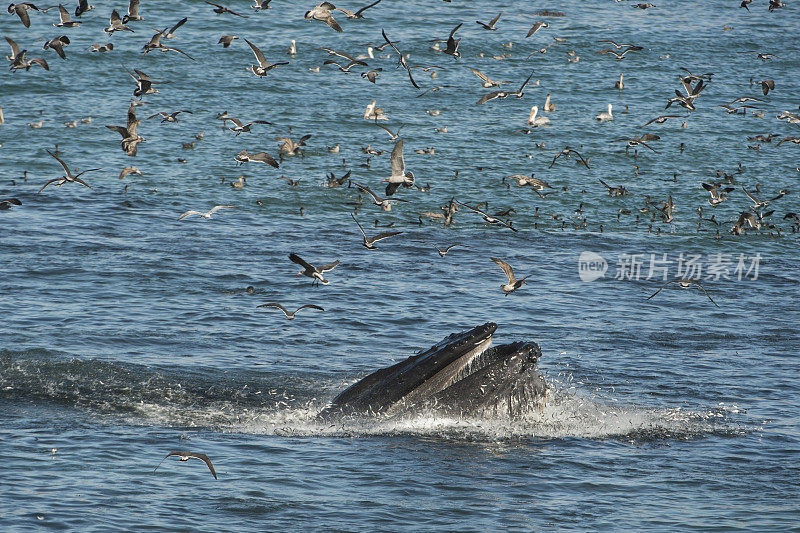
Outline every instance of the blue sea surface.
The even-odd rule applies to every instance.
[[[206,2],[144,0],[132,32],[103,33],[113,8],[124,15],[127,5],[102,3],[82,16],[79,28],[54,28],[58,11],[30,12],[30,29],[13,14],[0,15],[0,33],[50,65],[0,74],[0,200],[17,197],[23,205],[0,211],[0,525],[2,531],[328,531],[646,530],[797,531],[800,523],[800,321],[797,223],[786,215],[800,211],[800,149],[798,124],[775,118],[783,112],[800,113],[800,3],[768,11],[768,2],[674,1],[643,10],[626,1],[528,2],[384,0],[353,21],[335,10],[342,32],[303,17],[311,4],[273,0],[271,10],[253,11],[244,0],[224,4],[249,18],[215,14]],[[545,407],[517,420],[420,415],[327,423],[314,418],[343,388],[446,337],[489,320],[499,325],[494,342],[536,341],[544,353],[538,365],[551,387]],[[373,99],[404,140],[405,162],[420,188],[399,188],[391,211],[384,212],[354,186],[326,187],[330,172],[383,194],[394,141],[362,114]],[[122,152],[120,135],[104,126],[123,126],[136,83],[125,69],[147,73],[158,90],[136,109],[142,141],[134,158]],[[309,135],[303,154],[280,157],[280,168],[233,160],[241,150],[279,155],[277,137]],[[504,216],[518,232],[493,225],[461,206],[448,227],[428,217],[453,199]],[[710,76],[692,111],[666,101],[683,88],[681,71]],[[533,73],[524,95],[475,104],[487,92],[469,66],[515,90]],[[341,260],[318,288],[287,258],[292,251],[315,265]],[[151,35],[188,17],[165,44],[185,52],[140,51]],[[329,64],[323,47],[366,56],[373,55],[346,73]],[[83,170],[86,183],[42,186],[64,170],[48,152],[56,150],[70,168]],[[506,297],[500,289],[506,278],[490,257],[505,259],[528,283]],[[260,78],[245,69],[256,61],[244,38],[261,48],[269,62],[289,61]],[[430,48],[462,22],[458,59]],[[381,29],[414,65],[442,67],[413,71],[417,90],[382,37]],[[237,136],[214,117],[225,111],[243,121],[268,120]],[[208,454],[218,479],[199,461],[160,460],[175,449]],[[256,307],[267,302],[320,305],[287,321],[278,309]],[[712,206],[702,184],[723,181],[731,175],[727,201]],[[531,173],[551,186],[540,193],[503,177]],[[730,233],[742,213],[762,213],[761,228]],[[366,250],[352,212],[368,234],[402,231]],[[41,43],[64,33],[70,40],[64,61]],[[620,60],[599,50],[616,48],[604,39],[643,47]],[[549,126],[526,129],[532,105],[551,120]],[[749,96],[743,116],[714,107]],[[661,137],[626,150],[626,140],[647,133]],[[422,241],[460,245],[443,257]],[[230,204],[207,219],[181,214]],[[684,289],[674,282],[650,298],[667,281],[681,278],[702,284]],[[496,31],[485,31],[475,21],[487,22],[501,11]],[[175,124],[148,116],[182,110]],[[567,146],[588,159],[588,169],[575,154],[553,160]],[[224,33],[239,36],[228,49],[216,42]],[[359,74],[380,67],[375,85]],[[611,103],[613,121],[594,120]],[[90,52],[89,45],[110,43],[113,51]],[[768,78],[776,85],[765,97],[760,82]],[[248,181],[240,190],[229,185],[243,173]],[[534,21],[550,23],[526,39]],[[742,188],[769,205],[756,208]],[[602,181],[627,193],[612,197]],[[142,172],[118,178],[129,164]],[[548,92],[556,110],[542,111]],[[679,117],[642,126],[663,114]],[[772,133],[771,142],[747,139]],[[541,9],[566,16],[536,16]],[[777,55],[764,61],[752,51]]]

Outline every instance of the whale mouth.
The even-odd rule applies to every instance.
[[[547,389],[546,383],[536,367],[541,351],[535,343],[516,342],[492,347],[493,334],[497,328],[496,324],[489,322],[466,331],[453,334],[433,346],[389,367],[373,372],[339,394],[320,415],[323,419],[333,415],[391,416],[415,410],[443,407],[445,411],[459,413],[476,413],[495,410],[495,405],[514,405],[507,411],[515,413]]]

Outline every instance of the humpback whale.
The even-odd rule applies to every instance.
[[[490,347],[497,324],[488,322],[471,329],[452,334],[430,348],[388,367],[375,371],[340,393],[318,416],[322,421],[344,416],[367,417],[394,416],[426,411],[459,417],[491,417],[518,418],[533,410],[541,408],[547,396],[548,385],[536,366],[542,352],[535,342],[517,342]]]

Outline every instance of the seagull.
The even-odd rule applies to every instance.
[[[251,126],[254,124],[263,124],[272,125],[272,123],[267,121],[261,120],[256,120],[243,124],[238,118],[234,117],[223,117],[223,123],[229,121],[233,122],[234,126],[228,129],[231,131],[237,132],[237,136],[243,132],[251,133]]]
[[[548,22],[543,22],[539,21],[539,22],[534,23],[527,33],[526,38],[527,38],[536,33],[539,29],[544,28],[548,28],[549,26]]]
[[[129,74],[137,83],[137,88],[133,91],[133,96],[141,99],[144,95],[159,93],[159,91],[153,87],[154,83],[147,74],[135,68],[133,73],[126,68],[126,70]]]
[[[139,0],[129,0],[129,5],[127,14],[123,16],[122,21],[123,24],[126,24],[130,21],[136,22],[137,21],[142,21],[146,20],[139,15]]]
[[[554,188],[544,181],[531,176],[517,174],[503,177],[501,181],[504,183],[508,180],[516,181],[518,187],[531,186],[541,198],[546,197],[539,192],[546,188],[552,189]]]
[[[754,203],[753,208],[757,209],[761,209],[765,208],[768,204],[770,202],[766,201],[760,201],[756,198],[744,187],[742,187],[742,189],[745,193],[753,202]]]
[[[8,6],[7,11],[10,14],[16,14],[20,19],[23,24],[26,28],[30,28],[30,18],[28,12],[29,9],[40,11],[38,7],[31,3],[24,2],[17,4],[12,3]]]
[[[412,172],[406,172],[403,154],[403,139],[398,139],[395,144],[390,157],[391,169],[391,176],[381,181],[388,182],[385,192],[387,196],[391,196],[395,193],[399,186],[410,187],[414,184],[414,176]]]
[[[22,204],[21,200],[14,198],[10,198],[6,199],[0,199],[0,210],[10,210],[14,208],[14,206],[21,206]]]
[[[624,186],[614,187],[610,186],[605,182],[601,179],[598,180],[608,189],[609,196],[622,196],[626,194],[628,190]]]
[[[775,86],[775,82],[771,79],[765,79],[760,82],[761,88],[762,86],[762,91],[765,96],[769,93],[770,90],[774,90]]]
[[[290,313],[284,306],[279,303],[273,302],[262,304],[263,305],[258,305],[257,308],[268,307],[272,307],[281,309],[284,313],[287,320],[294,320],[296,313],[303,309],[308,308],[324,311],[322,307],[315,305],[311,304],[307,304],[303,305],[293,312]]]
[[[779,59],[784,59],[772,53],[764,53],[756,51],[746,51],[740,53],[753,53],[757,55],[757,57],[763,61],[768,61],[772,59],[773,57]]]
[[[390,211],[392,206],[391,201],[397,201],[406,202],[406,200],[398,199],[381,198],[376,195],[370,188],[356,183],[353,183],[358,189],[372,197],[374,205],[378,206],[384,211]]]
[[[455,203],[468,209],[476,213],[481,215],[485,222],[495,225],[500,225],[508,228],[515,232],[519,231],[509,223],[502,220],[496,217],[490,215],[481,210],[463,203],[456,201]]]
[[[494,31],[497,29],[495,26],[502,14],[502,12],[498,13],[493,19],[492,18],[488,24],[478,21],[476,21],[476,23],[483,27],[486,30],[490,30]]]
[[[673,118],[686,118],[679,115],[662,115],[650,120],[641,126],[644,127],[653,123],[661,124],[667,121],[668,119]]]
[[[88,0],[79,0],[78,5],[75,10],[75,16],[80,17],[84,13],[94,9],[94,6],[88,4]]]
[[[495,91],[488,93],[476,102],[476,106],[497,98],[503,99],[513,95],[521,99],[524,95],[523,90],[533,76],[534,72],[533,70],[529,76],[522,85],[519,90],[515,91]]]
[[[622,90],[624,89],[623,74],[624,73],[620,73],[619,78],[619,79],[615,84],[615,88],[621,91]]]
[[[177,48],[167,46],[160,42],[162,37],[166,38],[169,37],[175,38],[172,34],[166,32],[171,31],[165,28],[163,31],[157,31],[150,40],[149,42],[142,47],[143,55],[148,53],[153,50],[158,49],[164,52],[173,51],[181,54],[192,60],[196,60],[194,58],[185,52]],[[180,21],[173,29],[179,26],[181,23]]]
[[[114,49],[113,43],[108,43],[104,45],[102,45],[99,43],[95,43],[89,47],[91,52],[98,52],[102,53],[110,51]]]
[[[459,58],[461,54],[458,50],[458,47],[461,39],[454,39],[454,35],[457,30],[461,27],[463,23],[460,23],[452,30],[447,40],[447,45],[446,49],[442,50],[443,53],[454,56],[454,58]]]
[[[563,157],[568,158],[571,153],[576,154],[579,158],[581,163],[585,165],[587,169],[589,168],[588,161],[580,153],[573,149],[567,146],[563,150],[556,154],[548,168],[550,168],[555,165],[556,160],[563,156]]]
[[[228,48],[231,44],[233,40],[237,39],[240,37],[233,35],[222,35],[219,40],[217,44],[223,44],[223,48]]]
[[[367,237],[362,227],[358,221],[355,217],[353,213],[351,213],[351,216],[358,226],[362,234],[363,240],[362,245],[366,248],[370,250],[376,250],[377,248],[375,245],[376,242],[387,238],[401,234],[403,232],[384,232],[380,233],[374,237],[370,238]]]
[[[343,30],[333,17],[331,11],[336,10],[335,6],[331,3],[326,1],[319,4],[312,9],[306,12],[304,16],[305,20],[319,20],[338,32],[342,32]]]
[[[637,146],[641,145],[655,152],[656,152],[653,148],[646,144],[645,140],[657,140],[659,136],[651,136],[656,138],[654,139],[644,137],[651,134],[646,134],[639,138],[620,138],[608,141],[610,143],[622,141],[626,141],[627,143],[626,150],[631,147]]]
[[[124,178],[128,175],[131,174],[135,174],[142,175],[142,173],[137,167],[133,166],[127,166],[122,169],[122,170],[119,176],[120,180]]]
[[[323,276],[324,272],[330,271],[337,266],[341,262],[337,260],[332,263],[319,267],[315,267],[304,260],[294,253],[291,253],[288,258],[293,262],[302,266],[305,269],[297,273],[297,275],[303,275],[312,279],[312,285],[321,283],[325,285],[330,284],[329,280],[324,279]]]
[[[139,136],[137,132],[139,121],[136,116],[135,111],[135,107],[132,101],[129,107],[126,126],[105,126],[108,128],[119,133],[122,137],[121,146],[127,155],[132,157],[136,156],[138,144],[145,141],[145,138]]]
[[[398,59],[399,65],[403,67],[407,72],[409,76],[410,81],[415,88],[420,89],[420,88],[415,81],[411,73],[411,69],[408,64],[406,60],[405,55],[395,46],[394,42],[390,41],[390,40],[382,28],[382,35],[387,45],[391,46],[395,51],[398,55]]]
[[[279,144],[279,153],[291,156],[296,155],[297,151],[302,147],[306,145],[305,142],[312,137],[311,133],[303,136],[295,143],[290,137],[276,137],[276,141],[281,141]],[[291,128],[290,133],[291,135]]]
[[[599,113],[595,118],[597,120],[601,122],[604,122],[613,120],[612,109],[612,105],[610,102],[608,105],[608,111]]]
[[[45,151],[60,163],[66,174],[63,176],[49,180],[36,194],[37,195],[41,193],[49,184],[56,184],[53,186],[60,186],[66,183],[78,183],[93,190],[94,189],[79,177],[88,172],[96,171],[101,169],[91,169],[85,170],[74,176],[72,172],[63,160],[48,150]]]
[[[261,162],[269,165],[279,169],[279,163],[269,154],[265,152],[261,152],[254,154],[250,154],[245,150],[243,150],[233,158],[241,164],[247,162]]]
[[[126,31],[135,32],[123,23],[121,18],[117,10],[113,10],[110,19],[110,23],[109,27],[104,29],[105,32],[111,34],[116,31],[120,31],[124,30]]]
[[[348,19],[359,19],[364,18],[362,14],[365,10],[375,6],[382,1],[378,0],[371,4],[361,8],[355,12],[352,12],[346,9],[338,8],[334,8],[344,14],[345,14]]]
[[[58,6],[59,10],[60,22],[52,25],[56,27],[67,27],[65,28],[79,27],[81,22],[77,21],[72,21],[69,14],[62,4]]]
[[[164,123],[164,122],[177,123],[178,121],[177,115],[181,113],[185,113],[194,114],[190,111],[186,110],[180,110],[170,113],[164,112],[160,112],[146,118],[149,120],[158,117],[162,118],[161,122]]]
[[[374,84],[376,83],[376,79],[380,76],[380,72],[382,71],[382,68],[375,68],[377,69],[372,69],[366,72],[361,73],[361,77],[366,79]]]
[[[502,84],[511,83],[508,81],[493,81],[487,76],[481,72],[471,67],[468,68],[478,77],[482,80],[482,87],[487,88],[498,87]]]
[[[261,50],[245,38],[245,42],[249,45],[252,50],[259,65],[251,65],[248,69],[258,76],[264,77],[268,71],[275,68],[280,65],[287,65],[290,63],[284,61],[271,64],[267,61]]]
[[[188,216],[194,214],[199,215],[206,219],[210,219],[212,214],[219,210],[226,208],[235,208],[234,206],[228,205],[218,205],[213,207],[210,211],[204,213],[196,210],[191,210],[186,212],[179,216],[178,221],[179,221]]]
[[[45,42],[42,48],[45,49],[49,48],[55,51],[62,59],[67,59],[64,51],[64,46],[69,45],[71,40],[65,35],[50,40]]]
[[[440,256],[441,257],[445,257],[446,254],[452,249],[456,247],[463,247],[463,245],[459,244],[454,244],[447,247],[443,250],[439,248],[436,244],[426,241],[416,241],[423,243],[428,244],[434,247],[437,251]]]
[[[255,10],[257,11],[269,9],[273,8],[269,5],[272,0],[253,0],[254,4],[250,6]]]
[[[166,459],[172,456],[178,456],[180,461],[183,462],[187,461],[191,458],[195,458],[203,461],[207,465],[215,479],[218,479],[214,468],[210,460],[207,455],[200,453],[180,451],[172,451],[158,464],[154,470],[154,473]]]
[[[698,286],[715,306],[720,307],[711,297],[706,290],[700,284],[696,282],[691,280],[681,279],[676,279],[668,282],[658,289],[654,294],[647,298],[647,301],[655,296],[662,290],[669,285],[674,283],[678,283],[681,288],[689,288],[693,286]]]
[[[703,188],[710,193],[711,197],[708,201],[710,205],[717,205],[728,199],[722,195],[731,192],[736,189],[733,187],[726,187],[721,189],[722,184],[718,183],[711,184],[707,183],[701,183]]]
[[[490,259],[496,263],[503,271],[507,277],[508,283],[504,284],[501,284],[501,289],[506,296],[513,292],[524,284],[526,279],[531,276],[529,275],[517,280],[515,277],[512,267],[504,261],[498,258],[490,257]]]
[[[225,7],[215,3],[210,2],[206,0],[204,2],[216,8],[212,10],[218,15],[226,13],[243,18],[249,18],[248,16],[237,13]]]

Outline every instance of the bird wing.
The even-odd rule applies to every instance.
[[[369,8],[373,7],[382,1],[383,0],[378,0],[373,3],[362,8],[356,11],[354,15],[358,18],[362,12]]]
[[[185,17],[179,21],[170,29],[168,33],[171,34],[173,33],[184,24],[188,21],[188,17]]]
[[[371,239],[371,242],[376,242],[380,240],[401,234],[403,232],[384,232],[377,235]]]
[[[742,189],[745,193],[753,202],[757,204],[760,203],[749,191],[747,191],[745,187],[742,187]],[[63,166],[63,161],[62,164]]]
[[[662,290],[669,285],[669,284],[678,282],[678,280],[671,280],[658,289],[656,292],[646,299],[648,300],[654,297],[655,296]]]
[[[486,94],[482,97],[476,102],[476,105],[480,105],[499,97],[500,95],[504,93],[504,91],[493,91],[491,92]]]
[[[340,262],[341,261],[337,260],[333,262],[322,266],[316,269],[319,272],[326,272],[331,270],[337,266]]]
[[[46,182],[45,185],[35,194],[37,195],[43,191],[46,187],[52,183],[56,182],[62,179],[63,178],[55,178]]]
[[[129,5],[128,14],[130,18],[138,18],[139,2],[139,0],[130,0]]]
[[[254,54],[256,59],[259,63],[261,67],[266,68],[270,65],[269,64],[266,59],[262,51],[248,40],[249,39],[244,38],[244,39],[250,47]]]
[[[358,221],[355,217],[353,213],[349,213],[351,214],[351,216],[358,226],[364,238],[365,242],[367,241],[367,237],[362,227]]]
[[[403,153],[403,139],[398,139],[396,142],[391,154],[390,158],[392,174],[394,176],[399,176],[404,174],[405,168]]]
[[[275,302],[270,302],[268,303],[262,304],[257,306],[257,308],[268,307],[272,307],[281,309],[288,318],[290,314],[286,308],[279,303]]]
[[[502,14],[502,12],[500,12],[499,14],[492,19],[490,21],[488,25],[488,26],[493,28],[494,26],[498,21]]]
[[[354,183],[354,185],[362,191],[370,195],[373,199],[375,203],[380,203],[379,200],[380,200],[374,192],[368,187],[360,185],[361,184]]]
[[[179,221],[188,216],[193,214],[202,215],[204,214],[200,211],[192,210],[186,212],[179,216],[178,221]]]
[[[305,304],[301,306],[294,312],[296,313],[303,309],[308,308],[324,311],[325,310],[321,307],[313,304]]]
[[[321,20],[326,24],[333,29],[338,32],[342,32],[343,30],[334,18],[330,12],[327,12],[326,16]]]
[[[228,205],[219,205],[215,206],[210,210],[209,215],[214,213],[219,210],[226,208],[234,208],[234,206]]]
[[[58,161],[61,165],[68,176],[72,177],[72,174],[69,168],[63,160],[59,158],[59,157],[48,150],[46,150],[49,155],[50,155]]]
[[[449,252],[452,248],[460,246],[463,246],[459,244],[454,244],[450,246],[444,249],[446,250],[442,251],[445,253]],[[438,251],[438,248],[437,249]]]
[[[490,259],[496,263],[503,271],[507,277],[508,283],[512,285],[516,283],[516,279],[514,275],[512,267],[509,264],[502,260],[497,258],[491,257]]]
[[[720,307],[711,297],[707,291],[704,287],[698,283],[692,282],[691,284],[700,288],[714,305],[718,307]]]
[[[532,77],[534,73],[534,71],[531,72],[531,73],[525,81],[517,92],[517,93],[521,93]]]
[[[127,128],[120,126],[112,126],[106,125],[106,127],[117,132],[121,134],[123,138],[124,139],[128,137],[128,132]]]
[[[20,52],[20,48],[18,44],[14,41],[11,39],[7,37],[5,37],[7,41],[11,48],[13,58],[18,56]]]
[[[293,262],[300,265],[306,269],[311,270],[317,270],[313,266],[301,258],[297,255],[293,253],[289,254],[289,259]]]
[[[472,72],[478,77],[485,82],[489,83],[492,81],[486,75],[479,71],[471,67],[469,67]]]
[[[215,479],[218,479],[214,468],[208,456],[201,453],[197,453],[191,452],[186,455],[202,460],[208,467]],[[139,1],[137,0],[137,5]]]
[[[279,168],[279,164],[272,156],[265,152],[261,152],[250,156],[251,160],[263,162],[275,168]]]

